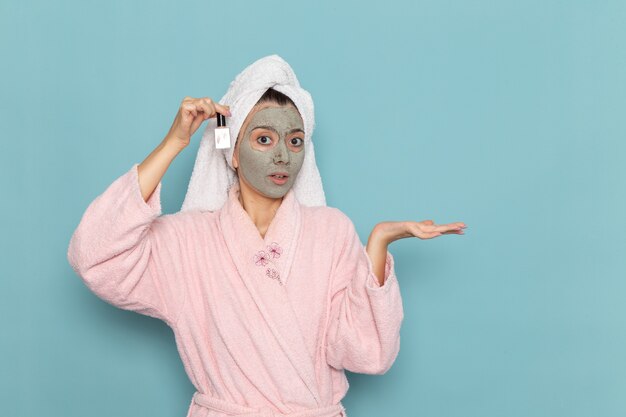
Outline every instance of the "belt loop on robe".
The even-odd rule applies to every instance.
[[[192,402],[211,410],[217,411],[222,413],[226,416],[265,417],[347,417],[345,410],[341,402],[334,405],[308,409],[285,414],[277,412],[269,408],[265,408],[255,409],[232,403],[206,395],[196,391],[193,396]],[[191,411],[191,406],[190,409],[187,417],[190,417]]]

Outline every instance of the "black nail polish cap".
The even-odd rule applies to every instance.
[[[225,120],[225,116],[221,114],[218,112],[217,114],[216,112],[217,118],[217,126],[219,127],[223,127],[226,125]]]

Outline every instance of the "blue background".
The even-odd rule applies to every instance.
[[[0,3],[0,96],[2,213],[0,303],[1,346],[0,415],[9,417],[52,416],[185,416],[194,389],[184,372],[170,328],[158,320],[114,308],[92,295],[73,272],[65,257],[69,239],[87,205],[135,162],[140,162],[164,139],[183,96],[221,98],[233,77],[254,60],[275,52],[287,60],[316,102],[316,153],[329,205],[340,208],[353,220],[364,244],[374,224],[384,220],[464,221],[468,226],[465,236],[451,235],[429,240],[403,239],[392,244],[405,307],[401,351],[393,368],[383,376],[348,374],[352,386],[343,402],[350,416],[485,417],[626,416],[626,199],[625,195],[626,3],[619,1],[387,1],[381,2],[195,1],[4,1]],[[204,123],[163,178],[163,213],[180,210]]]

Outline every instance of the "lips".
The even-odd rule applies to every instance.
[[[288,180],[288,174],[285,172],[277,172],[270,174],[269,177],[271,181],[278,185],[282,185],[286,183]]]
[[[275,177],[288,177],[288,173],[286,172],[273,172],[275,173],[270,174],[270,176]]]

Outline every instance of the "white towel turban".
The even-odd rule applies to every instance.
[[[302,167],[293,185],[294,192],[299,203],[306,206],[321,206],[326,204],[320,175],[316,164],[313,145],[311,138],[314,128],[314,105],[310,94],[300,86],[295,74],[287,62],[278,55],[270,55],[256,61],[243,70],[230,84],[229,89],[218,103],[230,106],[232,117],[226,117],[226,124],[230,131],[231,147],[224,149],[215,149],[214,131],[217,125],[217,118],[208,119],[204,132],[181,211],[191,210],[214,211],[222,207],[225,202],[232,184],[238,180],[235,170],[232,165],[232,158],[238,134],[246,117],[257,102],[268,89],[272,88],[288,96],[295,104],[303,120],[305,133],[304,144],[305,155]]]

